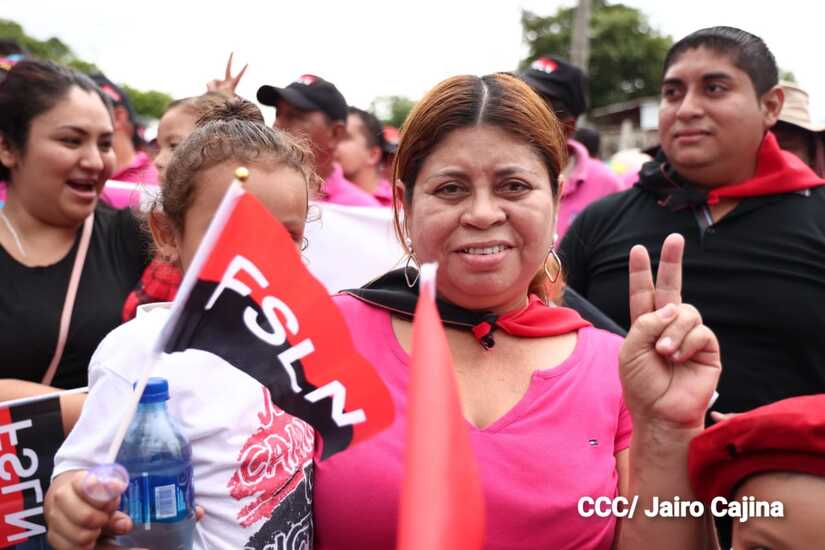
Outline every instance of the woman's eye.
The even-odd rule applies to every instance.
[[[81,144],[81,140],[79,138],[65,137],[66,138],[61,138],[60,141],[65,144],[73,146],[78,146]]]
[[[516,180],[512,181],[508,181],[503,184],[503,190],[508,193],[518,193],[526,191],[530,189],[530,186],[524,182]]]
[[[462,190],[461,186],[452,182],[447,184],[443,185],[437,189],[436,193],[440,195],[447,196],[453,196],[459,194]]]

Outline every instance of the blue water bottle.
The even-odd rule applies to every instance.
[[[195,524],[191,454],[191,447],[165,406],[169,397],[168,382],[162,378],[150,378],[141,397],[138,407],[117,457],[117,461],[127,470],[130,478],[128,487],[121,497],[121,510],[131,517],[135,527],[130,533],[117,539],[120,545],[147,548],[151,550],[191,550]]]

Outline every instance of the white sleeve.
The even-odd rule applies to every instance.
[[[120,422],[120,417],[124,411],[124,405],[132,393],[132,382],[114,371],[99,364],[92,363],[89,370],[89,391],[79,419],[58,451],[55,457],[52,479],[68,470],[88,469],[105,461],[109,445],[112,440]]]

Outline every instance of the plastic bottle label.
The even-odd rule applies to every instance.
[[[121,498],[121,510],[129,515],[135,524],[168,523],[173,523],[187,519],[193,510],[192,467],[188,466],[180,475],[174,476],[145,473],[131,476],[128,488]]]

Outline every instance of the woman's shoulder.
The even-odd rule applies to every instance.
[[[609,331],[591,326],[579,330],[578,335],[580,340],[578,345],[582,347],[581,360],[597,367],[605,367],[610,369],[614,369],[618,362],[619,352],[623,342],[624,338]]]
[[[94,234],[93,240],[100,240],[102,245],[101,249],[115,261],[117,265],[123,265],[130,271],[137,271],[141,273],[151,259],[151,238],[140,216],[130,208],[116,209],[101,202],[95,209]]]
[[[385,318],[390,314],[384,309],[373,305],[346,292],[341,292],[331,297],[336,306],[350,326],[355,323],[363,323],[372,320]]]

